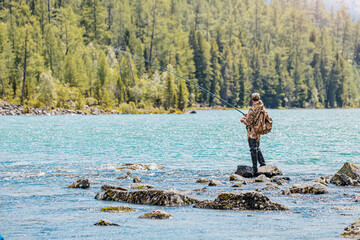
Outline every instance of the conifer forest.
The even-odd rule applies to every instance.
[[[183,110],[190,107],[225,107],[222,102],[185,81],[155,66],[116,49],[120,49],[158,64],[196,83],[237,107],[249,106],[251,92],[258,92],[267,108],[339,108],[360,106],[360,21],[352,15],[345,1],[339,1],[336,7],[329,6],[325,0],[32,0],[0,0],[0,99],[8,102],[41,108],[84,109],[85,105],[98,107],[102,109],[117,109],[122,112]]]

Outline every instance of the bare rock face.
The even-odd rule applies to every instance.
[[[189,197],[178,193],[173,191],[163,190],[147,190],[127,191],[121,190],[124,188],[119,187],[119,188],[112,186],[109,189],[108,185],[104,185],[97,194],[95,198],[99,200],[125,202],[133,204],[155,205],[158,206],[184,206],[194,204],[200,201]]]
[[[265,166],[259,167],[258,170],[258,175],[264,174],[266,177],[270,178],[274,176],[281,175],[283,174],[281,170],[279,169],[274,165],[267,165]]]
[[[253,170],[252,167],[243,165],[238,165],[237,167],[237,171],[234,173],[236,174],[243,177],[248,178],[250,178],[254,176],[253,174]]]
[[[160,166],[159,165],[155,163],[141,164],[137,164],[127,163],[118,168],[118,169],[122,170],[121,169],[140,170],[155,170],[164,169],[164,167]]]
[[[164,211],[160,210],[155,210],[153,211],[152,211],[148,213],[142,214],[144,215],[139,216],[139,218],[146,219],[168,219],[173,217],[173,216]]]
[[[241,176],[236,174],[232,174],[230,177],[229,181],[244,181],[244,178]]]
[[[315,182],[302,182],[304,183],[299,183],[295,184],[290,188],[281,191],[281,194],[286,195],[288,195],[292,193],[307,194],[323,194],[328,193],[328,192],[325,186],[322,184]]]
[[[200,178],[195,182],[198,183],[204,183],[209,182],[209,179],[205,178]]]
[[[349,226],[345,228],[343,233],[339,236],[346,238],[349,238],[360,239],[360,219],[353,223]]]
[[[289,208],[281,204],[273,202],[263,193],[259,191],[249,191],[247,192],[235,193],[227,192],[219,194],[215,200],[206,200],[198,203],[193,207],[200,208],[212,209],[227,210],[233,210],[237,211],[246,210],[259,210],[263,211],[270,210],[289,210]]]
[[[271,180],[271,179],[267,177],[263,174],[259,175],[259,176],[255,178],[255,182],[270,182]]]
[[[119,224],[113,223],[107,220],[103,219],[98,222],[93,225],[100,226],[120,226]]]
[[[90,183],[88,179],[85,178],[81,179],[80,179],[76,181],[67,187],[70,188],[79,188],[86,189],[90,187]]]
[[[331,178],[330,182],[337,185],[342,186],[351,185],[355,186],[360,185],[360,166],[350,162],[346,162],[340,170]]]

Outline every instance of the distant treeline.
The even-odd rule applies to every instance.
[[[125,50],[161,65],[198,84],[238,107],[248,106],[251,92],[259,92],[267,107],[275,108],[284,107],[360,107],[360,21],[354,22],[343,2],[338,9],[327,9],[323,0],[117,0],[0,0],[0,98],[15,103],[21,103],[37,107],[53,107],[83,109],[84,105],[99,106],[104,109],[125,109],[129,107],[141,109],[183,109],[190,106],[215,106],[222,103],[175,76],[125,54],[117,53],[114,48]]]

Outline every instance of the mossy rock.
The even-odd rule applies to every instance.
[[[262,189],[262,190],[267,191],[276,190],[280,189],[280,188],[274,185],[269,185],[271,186],[267,186],[263,188]]]
[[[101,208],[100,211],[107,212],[125,212],[136,211],[136,209],[128,206],[108,206],[110,207]]]
[[[144,215],[139,216],[139,218],[146,219],[169,219],[173,217],[173,216],[164,211],[160,210],[155,210],[153,211],[152,211],[148,213],[142,214]]]
[[[139,184],[141,185],[135,184],[131,184],[130,187],[132,189],[136,189],[140,190],[141,189],[151,189],[155,188],[155,186],[148,184]]]
[[[206,178],[198,178],[200,179],[196,180],[196,183],[205,183],[210,182],[210,180]]]
[[[289,195],[291,193],[310,194],[324,194],[328,193],[328,191],[324,185],[319,183],[313,182],[306,182],[302,183],[299,183],[295,184],[291,187],[282,191],[281,194],[285,195]]]
[[[359,185],[360,183],[360,165],[355,164],[350,162],[346,162],[338,172],[331,178],[330,182],[337,185],[341,186],[352,185]]]
[[[100,226],[120,226],[119,224],[113,223],[107,220],[101,219],[103,220],[101,220],[98,222],[93,225]]]
[[[242,187],[242,184],[235,184],[230,187],[238,188]]]
[[[233,174],[231,175],[230,176],[229,181],[244,181],[244,178],[241,176],[237,174]]]
[[[85,178],[81,179],[80,179],[76,181],[67,187],[70,188],[79,188],[86,189],[90,187],[90,181],[88,179]]]
[[[360,239],[360,219],[353,223],[349,226],[345,228],[343,233],[339,236],[346,238],[353,238]]]

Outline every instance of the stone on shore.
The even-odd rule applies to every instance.
[[[136,209],[128,206],[108,206],[110,207],[101,208],[100,211],[107,212],[123,212],[136,211]]]
[[[125,202],[133,204],[153,205],[160,206],[184,206],[194,204],[200,201],[194,199],[182,194],[173,191],[163,190],[147,190],[125,191],[120,186],[118,190],[115,186],[107,187],[110,185],[103,185],[95,197],[95,198],[99,200]]]
[[[274,176],[282,175],[283,174],[281,170],[279,169],[274,165],[267,165],[265,166],[259,167],[258,170],[258,175],[264,174],[266,177],[270,178]]]
[[[209,186],[216,186],[221,185],[221,182],[217,180],[210,180],[210,181],[208,185]]]
[[[236,174],[243,177],[248,178],[250,178],[254,176],[253,174],[253,170],[252,167],[243,165],[238,165],[237,167],[237,171],[234,173]]]
[[[142,214],[144,215],[139,216],[139,218],[146,219],[169,219],[173,217],[173,216],[162,210],[156,210],[152,211],[148,213]]]
[[[164,169],[164,167],[160,166],[159,165],[155,163],[141,164],[137,164],[127,163],[118,168],[119,170],[123,169],[138,170],[155,170]]]
[[[297,183],[295,184],[291,187],[282,191],[281,192],[282,195],[288,195],[292,193],[307,194],[324,194],[328,193],[328,192],[325,186],[322,184],[314,182],[305,182],[301,183]]]
[[[120,226],[120,225],[109,221],[104,219],[103,219],[98,222],[93,225],[100,226]]]
[[[200,208],[212,209],[227,210],[233,210],[237,211],[246,210],[259,210],[263,211],[272,210],[289,210],[289,208],[281,204],[272,201],[263,193],[259,191],[250,191],[246,192],[235,193],[227,192],[219,194],[215,200],[206,200],[198,203],[193,207]]]
[[[209,179],[205,178],[198,178],[200,179],[196,180],[196,183],[205,183],[209,182]]]
[[[229,181],[244,181],[244,178],[241,176],[237,174],[232,174],[230,177]]]
[[[343,233],[339,236],[346,238],[351,238],[360,239],[360,219],[353,223],[349,226],[345,228]]]
[[[90,183],[88,179],[85,178],[81,179],[80,179],[76,181],[67,187],[70,188],[79,188],[86,189],[90,187]]]
[[[342,186],[351,185],[356,186],[360,184],[360,165],[355,164],[350,162],[346,162],[338,172],[331,178],[330,182],[337,185]]]
[[[271,179],[267,177],[263,174],[259,175],[259,176],[255,178],[255,182],[271,182]]]

